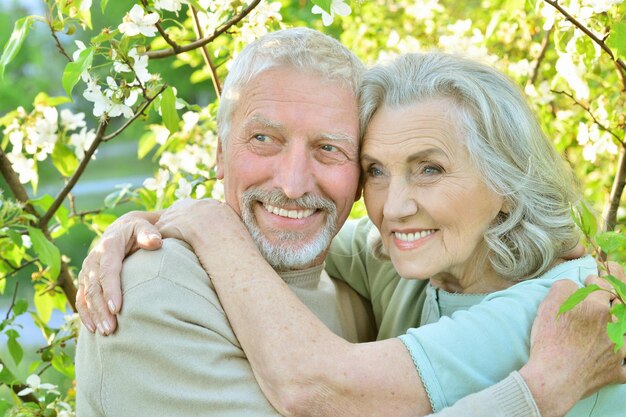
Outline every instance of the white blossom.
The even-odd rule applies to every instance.
[[[20,183],[25,184],[34,180],[37,180],[37,173],[35,167],[35,163],[34,159],[26,158],[23,154],[19,153],[9,153],[7,156],[10,161],[15,172],[18,174]]]
[[[29,154],[33,154],[40,161],[44,160],[47,156],[53,152],[58,136],[57,132],[58,128],[58,111],[53,107],[43,106],[37,109],[43,117],[39,117],[35,119],[34,124],[26,127],[26,137],[29,141],[24,144],[24,149]]]
[[[179,199],[182,199],[187,198],[191,195],[192,189],[192,185],[184,178],[180,178],[178,181],[178,187],[176,191],[175,192],[175,197]]]
[[[85,151],[89,149],[93,143],[96,137],[95,130],[92,129],[87,131],[87,127],[83,127],[79,133],[75,133],[70,136],[69,142],[75,149],[75,154],[79,160],[83,159],[85,155]]]
[[[56,390],[57,386],[52,384],[46,383],[41,384],[41,379],[37,374],[32,374],[27,378],[26,383],[29,386],[20,391],[17,395],[20,396],[24,396],[32,393],[37,390],[43,390],[49,392],[58,394],[58,391]]]
[[[184,0],[154,0],[154,7],[158,9],[165,10],[178,13],[180,10],[183,4],[188,4],[188,1]]]
[[[77,129],[86,125],[85,119],[85,114],[81,112],[74,114],[68,109],[63,109],[60,114],[61,121],[61,125],[68,131]]]
[[[244,44],[250,43],[269,32],[266,25],[269,20],[280,21],[282,20],[282,15],[280,14],[281,4],[280,2],[262,2],[250,13],[246,23],[241,28],[241,39]]]
[[[196,112],[190,111],[187,112],[182,115],[183,122],[184,120],[183,132],[186,133],[190,132],[197,124],[199,120],[200,116],[200,114]]]
[[[136,48],[132,48],[128,53],[129,57],[133,59],[133,69],[138,80],[143,84],[149,81],[152,77],[147,68],[148,64],[148,56],[145,54],[139,55]]]
[[[582,76],[586,74],[587,69],[585,65],[579,62],[578,65],[574,63],[572,55],[568,53],[561,53],[557,61],[556,68],[557,76],[562,77],[569,85],[575,93],[576,97],[587,99],[589,98],[589,87],[586,82],[583,81]]]
[[[224,196],[224,189],[223,182],[219,181],[215,182],[214,186],[213,186],[211,194],[211,198],[218,200],[222,200]]]
[[[141,34],[147,37],[151,37],[155,36],[157,30],[155,26],[159,19],[159,14],[154,12],[152,13],[144,14],[143,8],[136,3],[127,14],[123,17],[123,23],[118,26],[119,31],[127,36],[136,36]]]
[[[145,180],[143,184],[145,188],[149,190],[156,191],[157,198],[161,198],[164,194],[165,189],[170,176],[169,172],[163,169],[159,169],[155,178],[149,178]]]
[[[76,62],[79,58],[81,52],[86,49],[86,48],[85,44],[81,41],[80,40],[76,40],[74,41],[78,48],[72,55],[72,59]]]
[[[154,133],[156,142],[160,145],[164,145],[167,141],[170,135],[169,131],[165,126],[161,125],[154,125],[150,126],[150,128]]]
[[[413,16],[419,20],[431,21],[435,17],[435,13],[440,13],[445,9],[439,4],[438,0],[424,0],[422,1],[413,3],[412,5],[406,7],[405,11],[408,15]]]
[[[313,14],[321,14],[322,20],[324,26],[328,26],[333,23],[335,14],[342,16],[346,16],[350,14],[352,10],[349,5],[344,2],[344,0],[332,0],[330,8],[330,14],[317,5],[313,6],[312,11]]]
[[[200,199],[204,197],[205,196],[207,191],[205,185],[203,184],[199,184],[196,188],[195,197],[196,199]]]
[[[27,249],[32,247],[32,243],[31,239],[29,235],[22,235],[21,237],[22,241],[22,245]],[[0,371],[1,373],[1,368]]]

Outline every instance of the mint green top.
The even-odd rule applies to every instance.
[[[347,223],[334,243],[327,258],[327,270],[331,276],[340,276],[361,295],[371,300],[376,322],[379,326],[378,339],[399,336],[410,352],[430,399],[433,410],[437,412],[471,393],[482,390],[504,379],[509,373],[522,367],[529,359],[530,332],[538,307],[553,283],[559,279],[570,279],[582,286],[586,277],[597,272],[595,261],[589,257],[562,263],[538,278],[522,282],[507,289],[489,294],[454,294],[433,288],[425,281],[405,280],[396,275],[390,263],[377,261],[367,249],[367,236],[372,226],[367,219]],[[626,385],[613,385],[579,402],[566,417],[590,416],[607,417],[626,416]]]

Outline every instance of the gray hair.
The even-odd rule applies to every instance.
[[[537,120],[518,87],[504,75],[489,66],[457,56],[441,53],[403,55],[389,63],[376,66],[365,73],[360,93],[360,119],[362,136],[375,112],[382,107],[397,108],[433,99],[448,98],[454,103],[450,113],[459,121],[457,126],[465,137],[469,154],[488,187],[503,196],[508,212],[499,214],[484,235],[489,260],[494,270],[506,279],[517,281],[535,277],[546,271],[554,261],[576,246],[579,240],[579,234],[570,215],[570,206],[579,200],[578,189],[571,170],[543,133]],[[381,248],[380,238],[374,240],[374,248]]]
[[[251,80],[265,71],[273,68],[282,67],[292,68],[299,71],[319,74],[330,80],[337,81],[354,91],[355,97],[358,93],[358,88],[365,68],[361,61],[349,50],[336,40],[315,30],[304,28],[292,28],[269,33],[244,48],[240,54],[234,60],[229,73],[224,82],[222,95],[217,114],[218,134],[224,147],[228,134],[234,106],[245,87]]]

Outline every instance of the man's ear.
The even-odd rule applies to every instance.
[[[221,139],[218,138],[218,144],[216,156],[216,175],[218,180],[223,180],[224,176],[224,165],[223,156],[222,143]]]

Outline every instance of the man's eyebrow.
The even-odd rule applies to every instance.
[[[344,133],[338,132],[336,133],[323,133],[319,136],[323,139],[335,141],[343,141],[354,142],[355,138],[352,136]]]
[[[268,119],[262,116],[257,114],[258,115],[254,115],[245,123],[245,127],[248,127],[252,125],[259,125],[263,127],[278,129],[279,129],[283,126],[281,124],[274,121]]]

